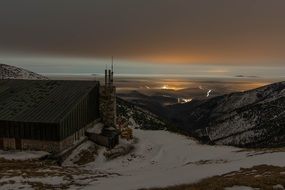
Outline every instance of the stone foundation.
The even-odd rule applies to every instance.
[[[59,152],[60,150],[60,143],[56,141],[50,141],[32,140],[22,139],[22,149],[20,150],[41,150],[49,152]]]
[[[91,126],[98,121],[95,121],[90,124],[76,132],[72,135],[68,137],[61,141],[53,141],[39,140],[25,139],[5,138],[0,138],[0,149],[7,150],[30,150],[41,151],[45,151],[53,153],[58,153],[63,151],[70,147],[71,147],[77,142],[84,136],[85,136],[85,130]]]
[[[15,139],[11,138],[3,138],[0,140],[1,144],[0,142],[0,148],[6,150],[15,150],[16,148],[16,146]]]

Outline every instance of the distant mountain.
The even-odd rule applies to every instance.
[[[4,64],[1,64],[0,62],[0,79],[32,79],[47,80],[48,78],[30,71],[20,68],[17,67]]]
[[[177,102],[177,98],[171,97],[166,97],[162,95],[146,95],[137,91],[131,91],[127,93],[117,93],[117,96],[125,100],[134,105],[136,105],[140,107],[150,111],[155,114],[161,116],[159,115],[164,115],[166,114],[165,111],[166,110],[163,105],[166,103],[172,104],[176,104]]]
[[[212,98],[213,99],[200,100],[194,101],[190,103],[170,106],[168,108],[168,113],[166,116],[172,123],[196,137],[208,143],[230,145],[245,147],[272,147],[285,146],[285,82],[280,82],[245,92],[233,93]]]
[[[251,76],[241,75],[237,75],[234,77],[241,78],[258,78],[258,76]]]

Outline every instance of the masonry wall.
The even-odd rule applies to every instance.
[[[0,149],[7,150],[38,150],[56,153],[60,152],[68,148],[73,146],[77,142],[83,138],[85,138],[85,132],[87,128],[94,124],[94,122],[91,123],[73,134],[66,138],[60,141],[37,140],[29,139],[25,139],[5,138],[0,138]]]
[[[105,125],[115,127],[116,125],[116,88],[113,86],[108,87],[104,86],[101,86],[100,89],[100,113],[102,120]]]

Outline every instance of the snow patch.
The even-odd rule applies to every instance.
[[[278,185],[274,185],[273,188],[275,190],[275,189],[278,190],[284,190],[284,186],[280,184],[276,184]]]
[[[259,188],[254,188],[246,186],[234,186],[232,187],[228,187],[224,189],[226,190],[259,190]]]
[[[103,155],[103,150],[99,152],[99,155],[95,161],[85,166],[87,169],[91,169],[95,171],[103,171],[109,173],[118,173],[119,175],[105,178],[101,178],[95,183],[91,184],[85,189],[113,189],[115,186],[117,190],[127,190],[143,188],[164,187],[188,183],[193,183],[205,178],[223,174],[234,171],[237,171],[241,168],[249,168],[256,165],[266,164],[270,165],[285,166],[284,158],[285,152],[267,153],[248,157],[249,151],[242,151],[238,148],[225,146],[212,146],[199,144],[190,138],[180,135],[171,133],[167,131],[150,131],[134,129],[134,137],[137,137],[137,142],[133,144],[134,150],[130,154],[111,160],[106,160]]]
[[[18,150],[12,151],[6,151],[0,150],[0,158],[2,158],[8,160],[22,160],[37,159],[41,158],[48,155],[50,154],[48,152],[40,151],[16,151]]]

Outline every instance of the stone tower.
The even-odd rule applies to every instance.
[[[112,64],[111,69],[105,69],[105,82],[104,86],[101,86],[100,89],[100,107],[101,117],[104,124],[109,127],[116,127],[116,89],[113,83],[113,74],[114,76],[113,69],[113,57],[112,60]]]

